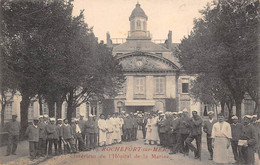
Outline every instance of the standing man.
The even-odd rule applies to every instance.
[[[242,134],[239,140],[238,144],[241,148],[240,157],[240,161],[239,163],[243,164],[254,165],[255,163],[254,155],[256,144],[257,146],[257,135],[256,130],[252,124],[250,123],[251,117],[247,115],[243,118],[243,122],[244,128],[243,126]]]
[[[95,122],[92,115],[90,113],[88,121],[86,123],[86,132],[87,150],[90,150],[94,148],[94,142],[95,126]]]
[[[45,152],[46,150],[46,145],[47,135],[47,131],[46,126],[48,126],[44,123],[44,119],[42,115],[41,114],[39,119],[40,121],[38,125],[39,129],[39,155],[43,157],[47,154]]]
[[[202,126],[203,120],[201,118],[197,113],[197,111],[193,110],[192,113],[192,118],[190,120],[190,128],[191,128],[189,137],[185,140],[185,142],[191,151],[193,151],[195,156],[195,159],[199,159],[201,155],[200,156],[201,150],[201,142]],[[196,142],[196,149],[193,145],[192,142],[195,138]]]
[[[54,155],[58,154],[57,153],[57,142],[58,138],[56,130],[55,119],[56,118],[50,118],[50,125],[49,123],[46,127],[47,131],[47,139],[49,146],[48,151],[48,155],[52,155],[52,151],[53,145],[54,143],[55,153]]]
[[[138,122],[137,113],[134,113],[134,115],[132,119],[133,121],[133,140],[137,140],[137,134],[138,126]]]
[[[20,123],[17,120],[17,115],[15,114],[13,115],[12,116],[12,121],[8,122],[6,126],[8,134],[8,141],[7,152],[5,156],[9,156],[12,152],[13,155],[16,155],[16,151],[19,138],[20,127]]]
[[[166,134],[167,136],[166,127],[166,119],[163,117],[165,116],[162,112],[159,117],[158,126],[159,135],[160,141],[160,145],[164,147],[167,145],[166,140],[167,140],[166,136],[167,138]]]
[[[26,133],[25,133],[28,137],[29,144],[29,148],[30,158],[31,160],[36,159],[37,154],[38,150],[39,135],[38,118],[35,118],[33,121],[32,125],[29,125],[26,130]]]
[[[98,146],[98,134],[99,136],[98,123],[97,116],[95,115],[93,115],[94,127],[94,145],[93,143],[94,149]]]
[[[84,143],[86,142],[86,131],[85,133],[86,129],[85,126],[86,128],[86,121],[84,119],[84,115],[82,114],[80,114],[80,118],[78,122],[81,132]]]
[[[146,128],[147,120],[148,116],[147,118],[147,113],[146,113],[142,116],[142,120],[141,125],[142,127],[143,139],[147,138],[146,137]]]
[[[188,155],[189,151],[189,148],[185,142],[185,141],[189,135],[190,133],[190,118],[188,117],[188,113],[187,109],[185,109],[181,112],[183,112],[182,116],[179,121],[179,125],[178,128],[179,126],[180,135],[180,139],[179,143],[180,141],[179,147],[180,145],[180,152],[184,154],[184,155]]]
[[[69,153],[71,152],[76,153],[76,150],[74,140],[72,127],[68,124],[68,120],[66,119],[64,119],[64,124],[62,126],[61,131],[62,139],[64,142],[64,147],[65,153]]]
[[[210,156],[209,160],[213,160],[213,155],[212,140],[211,136],[212,130],[213,125],[218,121],[212,117],[214,117],[214,113],[213,111],[209,111],[208,114],[209,119],[204,122],[203,130],[206,134],[207,138],[207,144],[208,150],[210,154]]]
[[[58,142],[57,140],[58,148],[58,154],[62,154],[62,133],[61,135],[62,131],[61,133],[62,129],[61,131],[62,127],[62,119],[59,118],[57,121],[58,121],[58,123],[56,127],[56,131],[58,136]]]
[[[239,159],[238,155],[239,151],[238,150],[238,141],[240,138],[242,134],[243,129],[243,125],[240,123],[238,123],[238,117],[236,116],[234,116],[230,119],[232,119],[231,130],[232,134],[231,145],[234,156],[235,161],[237,162],[239,161],[238,157]]]
[[[170,152],[171,151],[169,154],[176,154],[178,152],[177,143],[178,132],[178,128],[177,125],[178,127],[179,118],[177,117],[177,113],[175,112],[173,112],[173,117],[169,124],[170,124],[170,132],[172,132],[171,136],[170,136],[172,139],[172,148],[170,148]]]
[[[229,163],[228,154],[228,149],[230,146],[230,140],[232,137],[231,132],[231,128],[230,124],[224,121],[224,116],[223,114],[219,114],[218,117],[218,122],[213,125],[212,130],[212,145],[214,149],[213,152],[213,161],[216,163],[224,163],[228,164]]]

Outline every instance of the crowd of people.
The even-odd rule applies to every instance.
[[[189,117],[189,111],[185,110],[178,112],[166,112],[158,111],[127,113],[124,111],[120,113],[115,113],[106,115],[102,114],[98,117],[90,114],[86,122],[82,113],[79,118],[73,118],[69,124],[68,119],[60,119],[50,118],[46,115],[35,118],[31,124],[27,128],[26,133],[29,143],[29,153],[32,160],[42,156],[51,155],[53,156],[62,154],[75,153],[82,151],[88,151],[94,149],[99,146],[105,146],[120,143],[123,141],[127,142],[137,140],[137,132],[139,128],[142,132],[145,145],[157,145],[168,148],[171,154],[182,153],[184,156],[189,155],[189,151],[193,152],[195,159],[201,159],[201,148],[202,130],[206,135],[208,151],[210,156],[208,160],[212,160],[216,163],[229,163],[228,156],[228,149],[231,145],[236,163],[245,164],[254,164],[255,159],[254,154],[256,151],[260,157],[260,119],[257,120],[257,116],[253,116],[245,115],[240,124],[237,116],[233,116],[231,124],[225,121],[223,114],[218,114],[216,119],[212,111],[208,111],[208,119],[204,120],[199,116],[197,111],[192,111],[192,116]],[[15,154],[19,137],[20,125],[16,120],[17,116],[13,114],[12,119],[8,124],[9,142],[6,155]],[[191,143],[195,140],[196,144],[195,146]]]

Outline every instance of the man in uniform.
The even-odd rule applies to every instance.
[[[29,146],[29,150],[30,158],[31,160],[36,159],[37,154],[38,150],[39,135],[38,118],[34,118],[33,123],[27,127],[25,135],[26,134],[28,136]]]
[[[83,140],[82,134],[82,130],[80,128],[79,123],[79,119],[75,119],[75,122],[72,126],[73,131],[74,135],[75,138],[78,143],[78,146],[75,147],[79,149],[79,151],[84,151],[86,149],[85,144]]]
[[[137,140],[137,134],[138,126],[138,122],[137,113],[134,113],[134,116],[132,117],[133,125],[133,140]]]
[[[208,114],[209,119],[204,122],[203,130],[207,135],[206,134],[207,138],[207,144],[208,150],[210,154],[210,156],[209,160],[213,160],[213,155],[212,140],[211,136],[212,130],[213,125],[218,121],[212,117],[214,117],[214,113],[213,111],[209,111]]]
[[[8,143],[6,156],[8,156],[12,153],[14,155],[16,155],[16,151],[19,138],[20,127],[20,123],[17,120],[17,115],[15,114],[13,115],[12,116],[12,121],[8,122],[6,128],[7,128],[8,136],[9,134],[8,139]]]
[[[78,122],[79,126],[81,130],[82,137],[84,141],[85,144],[86,140],[86,136],[85,138],[86,135],[86,131],[85,133],[86,129],[85,127],[86,125],[86,121],[84,119],[84,115],[82,114],[80,114],[80,118]]]
[[[127,141],[131,141],[131,133],[132,125],[131,120],[129,114],[126,114],[126,117],[124,121],[125,136],[125,140]]]
[[[64,146],[65,153],[69,153],[71,152],[76,153],[76,150],[74,140],[72,127],[68,124],[68,120],[66,119],[64,119],[64,124],[62,126],[61,130],[62,140],[63,140],[65,145]]]
[[[38,125],[39,129],[39,155],[43,157],[44,157],[46,153],[45,154],[46,148],[47,132],[46,126],[48,126],[44,123],[44,119],[42,115],[40,115],[39,119],[40,121]]]
[[[90,150],[94,148],[94,140],[95,136],[94,138],[95,131],[96,121],[95,122],[93,118],[94,118],[90,113],[88,121],[86,123],[86,139],[87,143],[86,145],[88,150]]]
[[[57,152],[57,142],[58,138],[56,130],[55,119],[56,118],[50,118],[50,125],[49,123],[46,127],[47,133],[47,140],[49,144],[48,149],[48,155],[52,155],[52,151],[53,145],[54,143],[55,153],[56,156]]]
[[[237,162],[239,161],[238,157],[239,159],[238,155],[239,151],[238,150],[238,140],[240,139],[243,129],[243,125],[240,123],[238,123],[238,118],[237,116],[233,116],[232,119],[231,130],[232,134],[231,145],[234,156],[235,161]]]
[[[202,125],[203,121],[199,115],[197,114],[198,112],[194,110],[192,112],[192,118],[191,118],[189,123],[190,125],[190,134],[186,140],[185,141],[185,142],[191,151],[193,151],[195,155],[195,159],[199,159],[201,155],[201,143]],[[195,138],[196,142],[196,149],[193,145],[192,142]]]
[[[160,141],[160,145],[164,147],[167,145],[166,138],[167,140],[166,136],[167,138],[166,133],[167,135],[166,128],[166,122],[165,115],[162,113],[160,113],[158,124],[158,128]]]
[[[62,136],[61,132],[62,126],[62,119],[59,118],[57,121],[58,121],[58,123],[56,127],[56,131],[58,136],[58,142],[57,140],[58,148],[58,154],[62,154]]]
[[[184,143],[188,136],[189,136],[190,132],[190,118],[188,117],[188,113],[187,109],[184,109],[183,112],[183,114],[179,121],[178,128],[179,126],[180,136],[180,145],[179,143],[180,148],[180,152],[186,155],[188,155],[189,151],[189,148],[186,143]]]
[[[177,142],[178,138],[177,140],[178,136],[178,129],[177,125],[178,127],[179,118],[177,117],[177,113],[175,112],[173,112],[173,117],[169,124],[170,124],[171,133],[172,143],[172,147],[170,149],[171,153],[170,151],[170,154],[176,154],[178,151],[177,144],[178,144]]]
[[[243,118],[243,125],[244,125],[241,137],[240,138],[238,144],[241,148],[239,157],[240,157],[239,163],[243,164],[247,164],[254,165],[255,161],[254,157],[254,153],[255,147],[257,143],[257,135],[256,131],[254,127],[250,122],[251,118],[251,117],[247,115]]]
[[[146,135],[146,130],[147,118],[147,114],[146,111],[142,117],[141,127],[142,126],[143,139],[145,139]]]

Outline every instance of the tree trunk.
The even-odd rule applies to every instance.
[[[40,94],[38,95],[39,105],[40,111],[40,115],[43,115],[42,102],[42,98]]]
[[[4,123],[5,115],[5,108],[6,104],[2,103],[1,107],[2,105],[1,109],[2,107],[1,112],[1,127],[4,128],[5,127]]]
[[[236,115],[239,119],[239,122],[241,122],[241,117],[242,119],[241,113],[241,109],[242,99],[235,99],[236,111]]]
[[[68,100],[67,104],[68,102],[67,111],[67,118],[70,124],[71,121],[73,112],[75,109],[73,106],[73,91],[70,91],[69,94]]]
[[[25,94],[22,94],[22,101],[20,103],[20,108],[21,124],[21,134],[22,140],[25,136],[25,132],[28,126],[28,110],[30,102],[30,98],[29,95]]]
[[[228,110],[229,113],[228,118],[228,122],[231,123],[231,119],[233,114],[232,109],[233,111],[232,107],[233,109],[233,103],[226,103]]]
[[[63,101],[62,100],[58,100],[56,103],[57,109],[56,110],[58,111],[56,113],[58,114],[56,114],[57,118],[61,118],[62,116],[62,105]]]
[[[220,102],[221,106],[221,112],[224,116],[225,115],[224,111],[225,113],[225,102]]]
[[[49,117],[55,117],[55,106],[54,108],[55,104],[55,103],[53,99],[51,100],[48,99],[47,101],[49,112]]]

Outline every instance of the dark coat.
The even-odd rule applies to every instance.
[[[211,124],[209,120],[209,119],[204,122],[203,130],[207,135],[207,137],[211,137],[212,129],[213,125],[218,121],[215,119],[214,118]]]
[[[202,125],[203,121],[201,117],[199,116],[198,115],[195,119],[193,116],[190,120],[190,131],[191,135],[198,135],[202,134]]]
[[[39,138],[46,139],[47,137],[47,133],[46,124],[41,122],[38,124],[39,130]]]
[[[12,135],[19,135],[21,127],[20,128],[20,123],[17,121],[13,121],[15,122],[11,121],[6,124],[7,132]]]
[[[232,139],[230,140],[234,141],[238,141],[240,138],[242,134],[243,130],[243,125],[240,123],[236,123],[238,124],[231,124]]]
[[[63,123],[63,125],[61,129],[61,134],[64,139],[68,139],[72,138],[73,132],[72,127],[68,124],[66,127]]]
[[[28,137],[28,141],[34,142],[38,142],[39,140],[39,128],[37,125],[37,129],[34,125],[29,125],[26,130],[26,133],[25,133]]]

